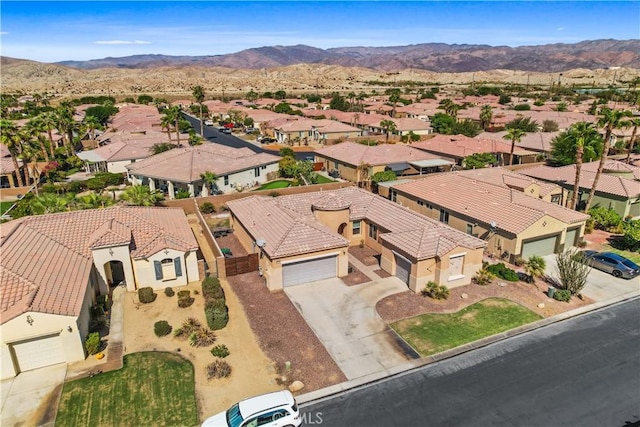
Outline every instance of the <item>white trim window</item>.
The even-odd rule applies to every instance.
[[[449,276],[448,281],[452,281],[460,279],[465,277],[463,273],[464,261],[465,253],[461,254],[451,255],[449,258]]]

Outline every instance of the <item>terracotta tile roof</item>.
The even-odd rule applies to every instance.
[[[523,136],[520,142],[516,144],[516,149],[521,148],[543,152],[551,152],[551,141],[561,132],[557,132],[544,132],[528,133]],[[504,143],[505,141],[503,137],[507,134],[505,130],[500,132],[484,132],[474,138],[476,139],[483,140],[495,140]]]
[[[144,160],[125,166],[132,174],[169,180],[177,182],[188,183],[201,181],[201,174],[208,171],[213,172],[220,176],[278,162],[280,157],[266,153],[255,153],[248,148],[232,148],[217,144],[208,143],[197,146],[177,148],[155,155]]]
[[[278,126],[273,127],[277,130],[284,133],[289,132],[309,131],[313,128],[317,121],[310,119],[306,119],[302,118],[304,119],[299,119],[286,122]]]
[[[509,142],[495,140],[470,138],[463,135],[437,135],[430,139],[411,144],[412,147],[433,153],[436,153],[456,158],[463,158],[473,154],[486,153],[510,153],[511,145]],[[516,144],[514,154],[520,155],[535,154],[535,153],[522,149]]]
[[[380,229],[380,237],[413,258],[422,259],[444,254],[451,250],[451,241],[456,246],[471,248],[481,248],[486,246],[486,242],[456,230],[446,225],[423,216],[379,196],[355,187],[349,187],[338,190],[316,192],[284,196],[273,198],[256,196],[228,202],[229,209],[240,221],[254,239],[264,239],[267,243],[265,250],[270,257],[280,257],[312,252],[348,245],[348,241],[341,236],[316,222],[312,207],[326,204],[333,208],[340,206],[348,206],[350,220],[367,220],[377,224]]]
[[[416,118],[394,118],[390,120],[395,123],[397,131],[419,131],[428,130],[432,129],[431,124],[427,122]]]
[[[497,222],[497,228],[511,233],[517,234],[525,230],[547,214],[566,223],[573,223],[585,221],[589,216],[540,199],[528,196],[518,191],[502,185],[498,185],[476,180],[470,177],[455,172],[430,175],[425,178],[402,184],[392,187],[396,190],[440,207],[467,217],[474,221],[489,224],[493,222]]]
[[[360,129],[341,122],[340,121],[324,119],[325,120],[314,120],[315,122],[312,127],[316,129],[321,133],[337,133],[352,132],[356,132],[360,131]]]
[[[10,152],[8,148],[5,144],[0,143],[0,157],[4,158],[5,157],[10,157]]]
[[[508,170],[501,167],[492,167],[472,170],[457,171],[456,174],[475,180],[477,180],[496,185],[500,185],[523,191],[533,185],[537,185],[540,189],[539,193],[541,197],[560,188],[556,185],[545,181],[538,181],[529,176]]]
[[[3,157],[1,158],[0,159],[0,174],[7,174],[11,173],[15,171],[15,168],[12,159],[9,157]],[[20,164],[21,160],[19,158],[18,160],[18,164]]]
[[[636,180],[603,173],[598,181],[597,192],[620,196],[627,198],[632,198],[640,196],[640,183]],[[575,182],[575,164],[561,167],[538,166],[519,170],[520,173],[540,179],[557,183],[558,185],[573,186]],[[584,164],[581,170],[579,185],[581,189],[587,190],[591,190],[596,173],[595,171],[590,170],[592,166],[588,164]]]
[[[315,154],[337,160],[353,166],[357,166],[364,162],[372,166],[379,165],[385,165],[395,163],[423,160],[438,159],[438,156],[419,150],[410,146],[397,144],[382,144],[375,146],[369,146],[362,144],[350,142],[343,142],[316,150]]]
[[[198,246],[182,210],[177,208],[157,208],[117,206],[112,208],[67,212],[63,213],[28,217],[2,224],[0,246],[2,257],[0,261],[0,322],[5,322],[26,311],[31,311],[73,316],[79,315],[93,263],[92,249],[114,245],[129,244],[133,258],[144,258],[166,247],[183,251],[196,250]]]

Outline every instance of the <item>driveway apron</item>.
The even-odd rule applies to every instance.
[[[406,352],[394,331],[390,329],[375,311],[375,303],[385,296],[400,292],[406,291],[407,287],[394,276],[356,286],[349,287],[336,278],[285,288],[285,292],[349,380],[380,372],[404,363],[417,356]]]

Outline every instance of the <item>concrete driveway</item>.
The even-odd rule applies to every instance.
[[[592,269],[587,279],[587,283],[581,293],[597,302],[600,302],[620,297],[631,297],[640,293],[640,276],[629,280],[620,278],[616,278],[605,272],[596,269]],[[549,255],[544,257],[546,264],[546,268],[545,273],[549,276],[556,278],[558,277],[556,269],[556,255]]]
[[[57,409],[58,402],[68,366],[64,363],[21,373],[14,378],[5,380],[0,383],[1,393],[0,426],[32,426],[53,425]]]
[[[418,356],[399,339],[393,330],[389,328],[376,312],[375,305],[377,301],[387,296],[407,290],[407,286],[395,277],[390,277],[363,284],[349,287],[337,278],[331,279],[285,288],[285,292],[332,357],[349,380],[388,370]]]

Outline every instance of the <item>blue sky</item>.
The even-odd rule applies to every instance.
[[[1,0],[0,17],[1,55],[45,62],[94,59],[142,54],[193,55],[212,55],[229,53],[260,46],[304,44],[321,48],[353,46],[391,46],[435,42],[517,46],[556,43],[567,43],[604,38],[623,39],[640,39],[640,1],[578,1],[574,2],[546,1],[525,2],[487,1],[466,2],[460,1],[360,1],[352,2],[330,1],[319,2],[303,1],[282,2],[270,1],[253,2],[243,1],[121,1],[101,2],[95,1],[35,2]]]

